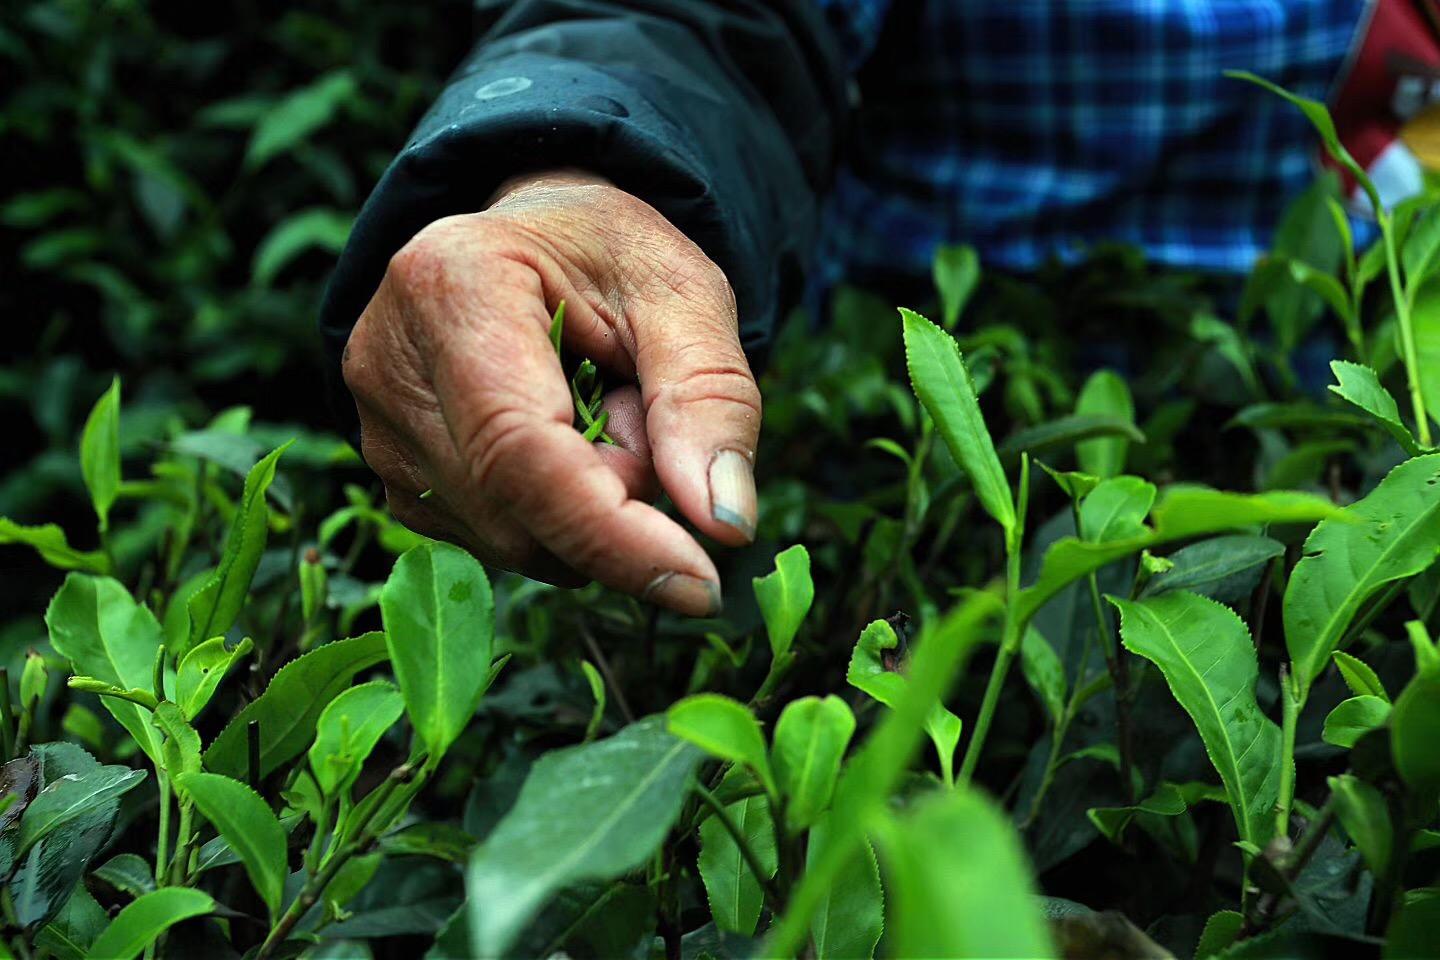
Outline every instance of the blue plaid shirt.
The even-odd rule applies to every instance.
[[[1102,239],[1137,245],[1156,263],[1222,273],[1247,272],[1267,244],[1285,205],[1315,174],[1314,136],[1299,111],[1243,82],[1223,78],[1226,68],[1248,69],[1309,97],[1325,99],[1365,12],[1361,0],[896,0],[820,0],[857,78],[860,117],[827,207],[815,280],[820,287],[877,273],[925,272],[938,243],[973,242],[986,264],[1024,271],[1054,255],[1069,262]]]

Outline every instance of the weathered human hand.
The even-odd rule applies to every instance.
[[[739,343],[734,297],[720,269],[648,204],[590,175],[557,171],[510,181],[483,212],[445,218],[426,227],[393,257],[380,287],[355,326],[345,351],[342,373],[359,409],[363,457],[384,482],[393,515],[416,532],[461,544],[486,562],[567,586],[593,579],[691,616],[714,615],[721,605],[717,570],[706,552],[683,527],[648,503],[662,488],[687,520],[722,544],[741,545],[753,538],[757,507],[752,468],[761,420],[760,394]],[[573,407],[565,374],[548,337],[551,312],[565,300],[564,345],[618,378],[638,383],[610,391],[605,400],[613,446],[588,442],[572,427]]]

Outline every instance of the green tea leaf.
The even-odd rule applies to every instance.
[[[1436,485],[1440,480],[1440,453],[1406,461],[1395,468],[1368,496],[1346,508],[1342,517],[1322,522],[1305,541],[1304,556],[1292,571],[1285,593],[1283,615],[1287,647],[1302,689],[1309,689],[1342,641],[1363,604],[1388,583],[1419,574],[1440,557],[1440,496]]]
[[[889,822],[880,834],[891,886],[889,942],[896,957],[1048,957],[1056,955],[1035,895],[1035,888],[1020,840],[1004,814],[976,792],[962,789],[920,802],[909,816]]]
[[[1265,536],[1248,534],[1231,534],[1203,540],[1177,550],[1166,558],[1174,565],[1168,570],[1156,575],[1147,583],[1143,596],[1150,596],[1181,590],[1197,593],[1222,602],[1233,602],[1251,594],[1259,575],[1256,568],[1283,554],[1285,549],[1282,543]]]
[[[80,446],[81,469],[102,532],[107,530],[109,512],[118,494],[121,482],[121,470],[119,444],[120,379],[115,376],[110,387],[100,398],[89,413],[82,434]]]
[[[175,785],[194,802],[198,809],[239,856],[255,889],[268,908],[272,924],[278,919],[288,868],[285,831],[271,809],[257,793],[241,782],[214,773],[187,773],[174,778]]]
[[[193,720],[210,701],[215,691],[237,661],[250,653],[254,645],[249,637],[244,638],[232,648],[227,648],[224,637],[214,637],[194,647],[181,659],[176,678],[176,700],[183,712],[186,720]]]
[[[50,640],[56,652],[70,661],[74,671],[123,688],[149,689],[154,681],[155,658],[162,641],[161,627],[147,607],[136,603],[124,586],[113,579],[70,573],[52,600],[45,614]],[[149,711],[133,703],[106,697],[102,702],[152,760],[160,760],[160,739],[150,724]]]
[[[1247,627],[1228,607],[1193,594],[1171,593],[1137,602],[1108,598],[1121,614],[1121,637],[1126,648],[1158,665],[1176,699],[1194,721],[1208,755],[1224,782],[1241,839],[1263,846],[1273,830],[1273,809],[1279,794],[1281,739],[1279,727],[1261,713],[1254,694],[1258,670],[1256,655]]]
[[[1349,698],[1337,705],[1326,717],[1322,733],[1322,740],[1335,746],[1350,748],[1363,736],[1371,730],[1384,726],[1391,712],[1391,704],[1387,701],[1375,696],[1366,695]]]
[[[557,891],[582,881],[615,878],[644,863],[660,845],[678,816],[694,772],[704,754],[664,731],[663,718],[653,717],[635,723],[610,738],[545,754],[531,769],[515,803],[470,860],[466,881],[473,956],[504,957],[529,920]]]
[[[1433,278],[1412,294],[1416,299],[1411,311],[1412,330],[1416,356],[1415,373],[1427,411],[1432,420],[1440,416],[1440,285]]]
[[[1059,471],[1038,460],[1036,462],[1052,479],[1067,496],[1073,500],[1080,500],[1090,493],[1100,481],[1098,477],[1078,471]]]
[[[315,249],[334,256],[343,249],[353,223],[353,214],[326,208],[309,208],[290,215],[273,227],[257,245],[251,266],[252,283],[261,287],[269,287],[284,268],[305,252]]]
[[[1087,817],[1100,833],[1113,843],[1119,843],[1123,837],[1124,831],[1139,814],[1151,814],[1163,817],[1175,817],[1187,812],[1189,804],[1181,789],[1172,783],[1162,782],[1156,788],[1154,793],[1133,806],[1091,808],[1086,811]]]
[[[669,733],[692,743],[716,757],[746,766],[754,772],[770,795],[779,798],[778,787],[767,756],[765,741],[758,722],[744,705],[720,694],[700,694],[683,699],[670,707],[666,715],[666,727]]]
[[[1207,960],[1229,947],[1238,937],[1244,925],[1244,915],[1234,910],[1220,910],[1211,916],[1204,927],[1194,955],[1195,960]]]
[[[932,277],[941,300],[943,325],[946,330],[953,330],[980,279],[980,266],[978,256],[973,246],[968,245],[943,245],[937,249],[932,266]]]
[[[829,806],[843,757],[855,729],[855,719],[848,706],[838,697],[831,695],[823,699],[813,696],[791,701],[784,709],[774,729],[772,755],[774,772],[781,794],[785,799],[785,826],[792,833],[803,831],[815,823]]]
[[[1409,429],[1404,425],[1396,402],[1393,397],[1381,384],[1374,370],[1368,367],[1342,360],[1335,360],[1329,365],[1338,382],[1329,386],[1329,391],[1363,411],[1388,432],[1409,456],[1419,456],[1423,451]]]
[[[810,609],[814,596],[814,589],[810,571],[810,556],[804,545],[797,544],[776,555],[774,572],[753,579],[753,589],[765,622],[774,661],[780,661],[790,653],[794,638]]]
[[[84,960],[91,955],[90,949],[95,939],[110,921],[107,913],[82,884],[76,888],[59,912],[35,935],[35,946],[52,954],[59,960]]]
[[[701,823],[698,865],[715,924],[721,929],[749,936],[754,934],[764,899],[761,881],[754,876],[734,839],[718,817],[712,815]],[[773,876],[777,866],[776,835],[768,800],[763,796],[751,796],[726,806],[726,810],[767,874],[764,881]]]
[[[14,859],[20,862],[37,842],[62,826],[115,799],[137,786],[146,778],[146,772],[119,765],[107,765],[82,773],[58,778],[43,789],[27,805],[20,821],[19,833]]]
[[[1392,850],[1393,832],[1387,803],[1383,795],[1373,786],[1351,775],[1327,777],[1339,822],[1361,853],[1375,876],[1384,876],[1388,868]]]
[[[89,956],[111,960],[131,960],[138,956],[169,928],[184,920],[213,912],[216,903],[209,895],[198,890],[178,887],[164,887],[142,896],[121,910],[90,946]]]
[[[165,772],[172,777],[181,773],[199,772],[201,768],[201,743],[199,735],[186,721],[179,707],[167,701],[157,705],[153,719],[156,726],[164,735],[165,739],[162,750]]]
[[[317,783],[327,796],[348,790],[359,774],[362,766],[384,733],[398,721],[404,710],[404,699],[393,685],[384,681],[373,681],[344,690],[328,704],[318,719],[315,738],[307,757]]]
[[[102,866],[93,870],[92,875],[132,898],[137,898],[156,889],[153,866],[134,853],[123,853],[116,856]]]
[[[1308,524],[1340,514],[1341,508],[1326,498],[1311,494],[1291,491],[1274,491],[1256,494],[1241,494],[1192,485],[1172,485],[1163,491],[1151,515],[1158,539],[1165,540],[1181,539],[1256,525],[1293,523]]]
[[[329,123],[339,109],[356,94],[356,81],[348,70],[337,70],[324,75],[312,83],[291,93],[270,108],[257,123],[247,148],[244,165],[247,170],[256,170],[274,157],[289,151],[315,131]]]
[[[1144,520],[1150,511],[1156,496],[1156,486],[1135,476],[1116,476],[1101,481],[1081,502],[1079,512],[1080,539],[1097,543],[1126,540],[1144,535],[1146,531]]]
[[[1357,696],[1375,696],[1390,704],[1390,698],[1378,676],[1367,664],[1350,654],[1343,651],[1337,651],[1332,654],[1332,658],[1347,686]]]
[[[411,549],[398,560],[381,593],[380,603],[391,661],[411,723],[429,752],[428,764],[436,764],[470,721],[489,682],[493,644],[493,602],[489,583],[478,560],[460,548],[434,541]]]
[[[883,932],[885,900],[877,861],[868,843],[864,843],[829,886],[810,926],[816,960],[854,960],[858,958],[871,958]],[[828,845],[833,827],[828,812],[810,830],[807,840],[807,867],[821,859]]]
[[[901,308],[907,364],[915,394],[931,417],[955,460],[966,472],[984,509],[1011,535],[1017,522],[1011,491],[983,417],[974,386],[959,349],[953,338],[929,320],[912,311]]]
[[[102,551],[83,551],[71,547],[62,528],[52,523],[30,526],[20,524],[0,516],[0,545],[17,544],[32,547],[45,562],[58,569],[105,574],[110,572],[110,561]]]
[[[1396,699],[1390,716],[1391,750],[1395,765],[1403,780],[1419,795],[1434,798],[1440,791],[1440,753],[1434,746],[1440,742],[1440,676],[1418,672]]]
[[[188,602],[190,629],[185,649],[169,651],[178,659],[204,640],[224,634],[235,622],[244,605],[267,540],[269,515],[265,494],[274,478],[278,459],[294,441],[290,441],[270,453],[256,464],[246,477],[242,495],[226,538],[220,562],[213,574]]]
[[[1074,414],[1023,429],[1010,435],[999,445],[999,454],[1003,457],[1017,456],[1022,452],[1028,452],[1033,456],[1055,449],[1064,449],[1098,438],[1121,438],[1137,443],[1146,443],[1146,436],[1133,421],[1119,416],[1096,414]]]
[[[1021,669],[1027,683],[1045,708],[1052,722],[1057,724],[1065,711],[1068,686],[1063,665],[1051,644],[1038,630],[1031,626],[1025,632],[1021,646]]]
[[[1134,423],[1134,408],[1129,388],[1124,379],[1112,371],[1102,370],[1093,374],[1083,386],[1076,400],[1075,415],[1104,416]],[[1103,479],[1116,476],[1123,472],[1130,441],[1123,436],[1083,441],[1076,446],[1076,455],[1080,470]]]
[[[606,690],[604,681],[596,667],[587,660],[581,660],[581,666],[590,689],[594,705],[586,729],[584,738],[586,742],[592,741],[596,736],[603,721],[606,707]]]
[[[278,671],[263,694],[240,711],[207,749],[204,758],[208,770],[238,778],[245,776],[248,761],[247,728],[250,721],[259,724],[261,777],[266,776],[305,750],[311,742],[320,713],[330,701],[349,685],[356,674],[384,661],[387,657],[385,635],[377,630],[354,638],[336,641],[317,648],[286,664]]]

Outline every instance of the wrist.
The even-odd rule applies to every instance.
[[[607,178],[580,168],[569,167],[530,172],[511,177],[499,185],[486,204],[486,209],[510,198],[536,190],[549,190],[559,188],[583,186],[614,186]]]

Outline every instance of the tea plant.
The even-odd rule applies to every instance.
[[[93,522],[0,523],[0,538],[65,574],[47,603],[22,600],[0,648],[0,913],[5,951],[18,957],[142,956],[775,957],[1427,955],[1440,940],[1440,652],[1433,640],[1440,598],[1440,461],[1428,423],[1440,393],[1440,206],[1421,200],[1381,215],[1377,243],[1363,250],[1328,181],[1298,200],[1228,323],[1200,280],[1152,272],[1128,252],[1099,250],[1081,269],[1049,268],[1031,283],[980,274],[973,250],[943,249],[934,266],[938,324],[847,290],[823,336],[794,321],[782,333],[768,374],[759,543],[723,560],[728,618],[680,622],[592,586],[570,593],[486,572],[464,551],[404,531],[359,483],[333,489],[356,459],[341,441],[227,410],[205,421],[175,412],[137,448],[119,379],[95,402],[74,444]],[[578,431],[604,440],[599,371],[583,363],[572,381]],[[1133,326],[1155,347],[1098,371],[1076,351]],[[1346,345],[1327,390],[1310,390],[1301,346],[1334,333]],[[1301,102],[1336,152],[1320,106]]]

